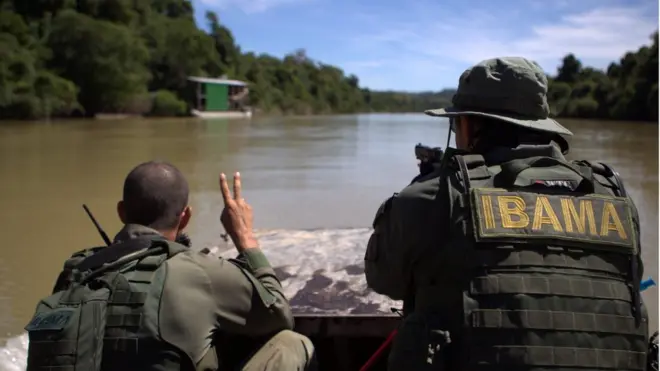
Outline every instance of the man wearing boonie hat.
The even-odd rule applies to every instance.
[[[569,131],[549,116],[547,77],[537,63],[521,57],[502,57],[483,61],[462,73],[451,107],[425,111],[426,115],[449,118],[457,148],[447,148],[439,167],[386,200],[377,211],[365,257],[365,274],[369,286],[376,292],[404,302],[404,319],[391,346],[389,370],[645,370],[647,358],[648,316],[640,295],[639,283],[643,273],[640,251],[639,215],[618,174],[607,164],[567,160]]]

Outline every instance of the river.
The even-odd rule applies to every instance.
[[[120,226],[115,210],[127,172],[138,163],[152,159],[167,159],[180,168],[189,178],[194,216],[189,231],[195,246],[218,245],[222,231],[218,220],[222,204],[218,189],[218,173],[240,170],[243,176],[244,194],[255,210],[255,227],[293,246],[301,253],[314,249],[336,249],[342,246],[356,251],[354,256],[361,256],[375,210],[383,199],[407,184],[417,171],[412,147],[419,141],[444,147],[448,125],[446,121],[417,114],[398,115],[374,114],[299,118],[258,118],[248,121],[206,120],[189,119],[15,123],[0,123],[0,201],[5,211],[0,214],[0,229],[4,237],[4,246],[0,251],[0,343],[8,341],[0,351],[0,369],[18,370],[24,355],[24,341],[19,337],[39,298],[48,294],[64,260],[74,251],[103,242],[80,206],[85,202],[111,237]],[[651,124],[560,120],[574,132],[572,158],[584,158],[609,163],[623,175],[629,192],[637,204],[641,218],[645,275],[658,279],[658,126]],[[657,329],[657,288],[650,288],[644,295],[652,317],[651,328]]]

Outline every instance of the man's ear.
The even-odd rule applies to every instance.
[[[178,230],[180,231],[186,228],[192,216],[192,208],[189,206],[187,206],[181,214]]]
[[[117,204],[117,212],[118,216],[122,223],[123,224],[127,224],[126,222],[126,218],[124,205],[123,201],[119,201]]]

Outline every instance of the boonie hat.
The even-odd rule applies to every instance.
[[[435,109],[425,111],[426,115],[441,117],[451,117],[469,115],[488,117],[531,129],[558,134],[562,136],[573,136],[572,132],[553,119],[549,117],[550,108],[547,101],[548,83],[546,75],[538,63],[521,57],[500,57],[483,61],[468,69],[460,76],[458,88],[452,99],[452,107]]]

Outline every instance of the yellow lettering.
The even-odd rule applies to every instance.
[[[525,212],[525,202],[523,198],[518,196],[497,196],[500,213],[502,220],[502,227],[507,229],[520,228],[524,228],[528,226],[529,222],[529,216]],[[519,220],[513,220],[511,216],[517,216]]]
[[[551,224],[555,231],[559,232],[563,232],[562,226],[547,197],[541,196],[537,196],[534,214],[534,218],[532,228],[534,230],[540,230],[543,224]],[[544,217],[544,213],[548,215]]]
[[[616,231],[621,239],[627,240],[627,235],[623,225],[613,203],[609,202],[605,202],[603,209],[602,221],[600,235],[603,236],[608,236],[610,230]]]
[[[563,217],[564,217],[566,226],[566,232],[570,233],[574,232],[573,225],[574,221],[579,234],[585,234],[587,220],[589,224],[589,230],[591,235],[596,235],[597,232],[593,207],[591,200],[580,200],[579,205],[579,213],[576,209],[573,200],[566,198],[562,198],[561,201]]]
[[[495,221],[491,196],[487,195],[482,195],[483,215],[485,227],[487,229],[495,229]]]

